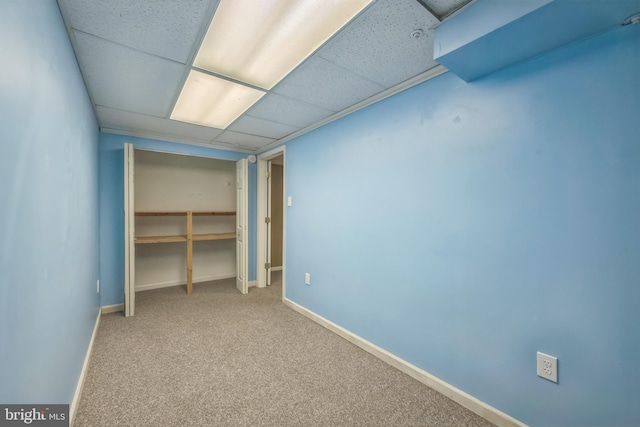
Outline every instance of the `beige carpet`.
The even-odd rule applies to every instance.
[[[248,295],[240,295],[231,280],[194,285],[194,293],[189,297],[182,286],[137,293],[136,316],[127,319],[119,312],[102,316],[74,426],[460,426],[488,426],[492,424],[283,305],[281,301],[281,288],[277,276],[274,285],[263,289],[251,288]]]

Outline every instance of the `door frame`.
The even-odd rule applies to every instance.
[[[272,185],[273,182],[272,177],[272,160],[266,160],[266,173],[265,178],[268,174],[267,185],[261,188],[266,189],[266,194],[265,198],[267,205],[265,217],[271,218],[271,222],[265,223],[266,234],[266,255],[265,262],[272,263],[272,237],[273,239],[272,212],[273,205],[272,201],[273,197],[272,192],[273,192]],[[271,280],[272,266],[268,269],[264,269],[266,274],[266,285],[271,286]]]
[[[282,297],[284,298],[286,286],[286,209],[287,205],[286,186],[286,148],[284,145],[268,151],[257,156],[257,165],[258,169],[257,184],[257,236],[256,243],[257,247],[256,272],[257,287],[266,287],[267,275],[264,265],[267,259],[267,227],[263,219],[267,216],[267,199],[268,195],[267,188],[268,182],[266,176],[269,161],[282,155],[283,159],[283,241],[282,249],[283,251],[282,260]]]
[[[135,181],[134,176],[135,170],[134,166],[135,162],[134,160],[135,150],[133,144],[129,143],[124,143],[124,229],[125,232],[124,239],[125,271],[124,290],[124,313],[126,318],[135,315],[135,214],[134,197]]]

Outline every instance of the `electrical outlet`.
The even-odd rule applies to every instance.
[[[101,292],[100,291],[100,281],[98,278],[97,283],[97,293]]]
[[[310,285],[310,275],[309,273],[305,273],[305,283],[306,285]]]
[[[556,357],[552,356],[539,352],[537,352],[537,375],[543,378],[556,383],[558,382],[557,376],[558,374],[558,360]]]

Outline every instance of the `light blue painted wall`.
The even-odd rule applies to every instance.
[[[287,297],[485,402],[532,426],[640,426],[640,372],[638,365],[640,350],[640,81],[640,27],[621,27],[467,84],[449,72],[287,143],[286,187],[294,202],[287,210]],[[535,375],[536,350],[559,357],[559,384],[548,382]],[[304,272],[311,273],[312,286],[304,286]]]
[[[62,20],[55,0],[0,1],[0,403],[71,403],[98,313],[96,282],[98,278],[98,127]]]
[[[101,132],[99,150],[100,166],[100,256],[101,288],[100,305],[120,304],[124,302],[124,142],[132,143],[136,149],[142,149],[236,161],[248,155],[243,153],[143,138],[120,135]],[[249,280],[255,280],[256,238],[256,194],[257,170],[254,163],[249,169],[249,226]]]

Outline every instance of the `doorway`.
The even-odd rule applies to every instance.
[[[270,151],[258,156],[258,191],[257,216],[258,220],[257,235],[257,287],[265,287],[270,285],[272,272],[281,276],[283,298],[285,294],[286,282],[286,209],[287,201],[285,188],[286,184],[286,159],[285,146]]]
[[[268,211],[268,215],[271,219],[270,223],[271,229],[269,234],[270,246],[270,256],[267,261],[271,264],[270,271],[274,272],[282,270],[282,260],[283,252],[282,248],[283,238],[283,218],[284,204],[283,181],[283,156],[281,155],[269,161],[270,177],[268,180],[270,184],[268,190],[269,206]],[[269,279],[267,284],[269,285]]]

